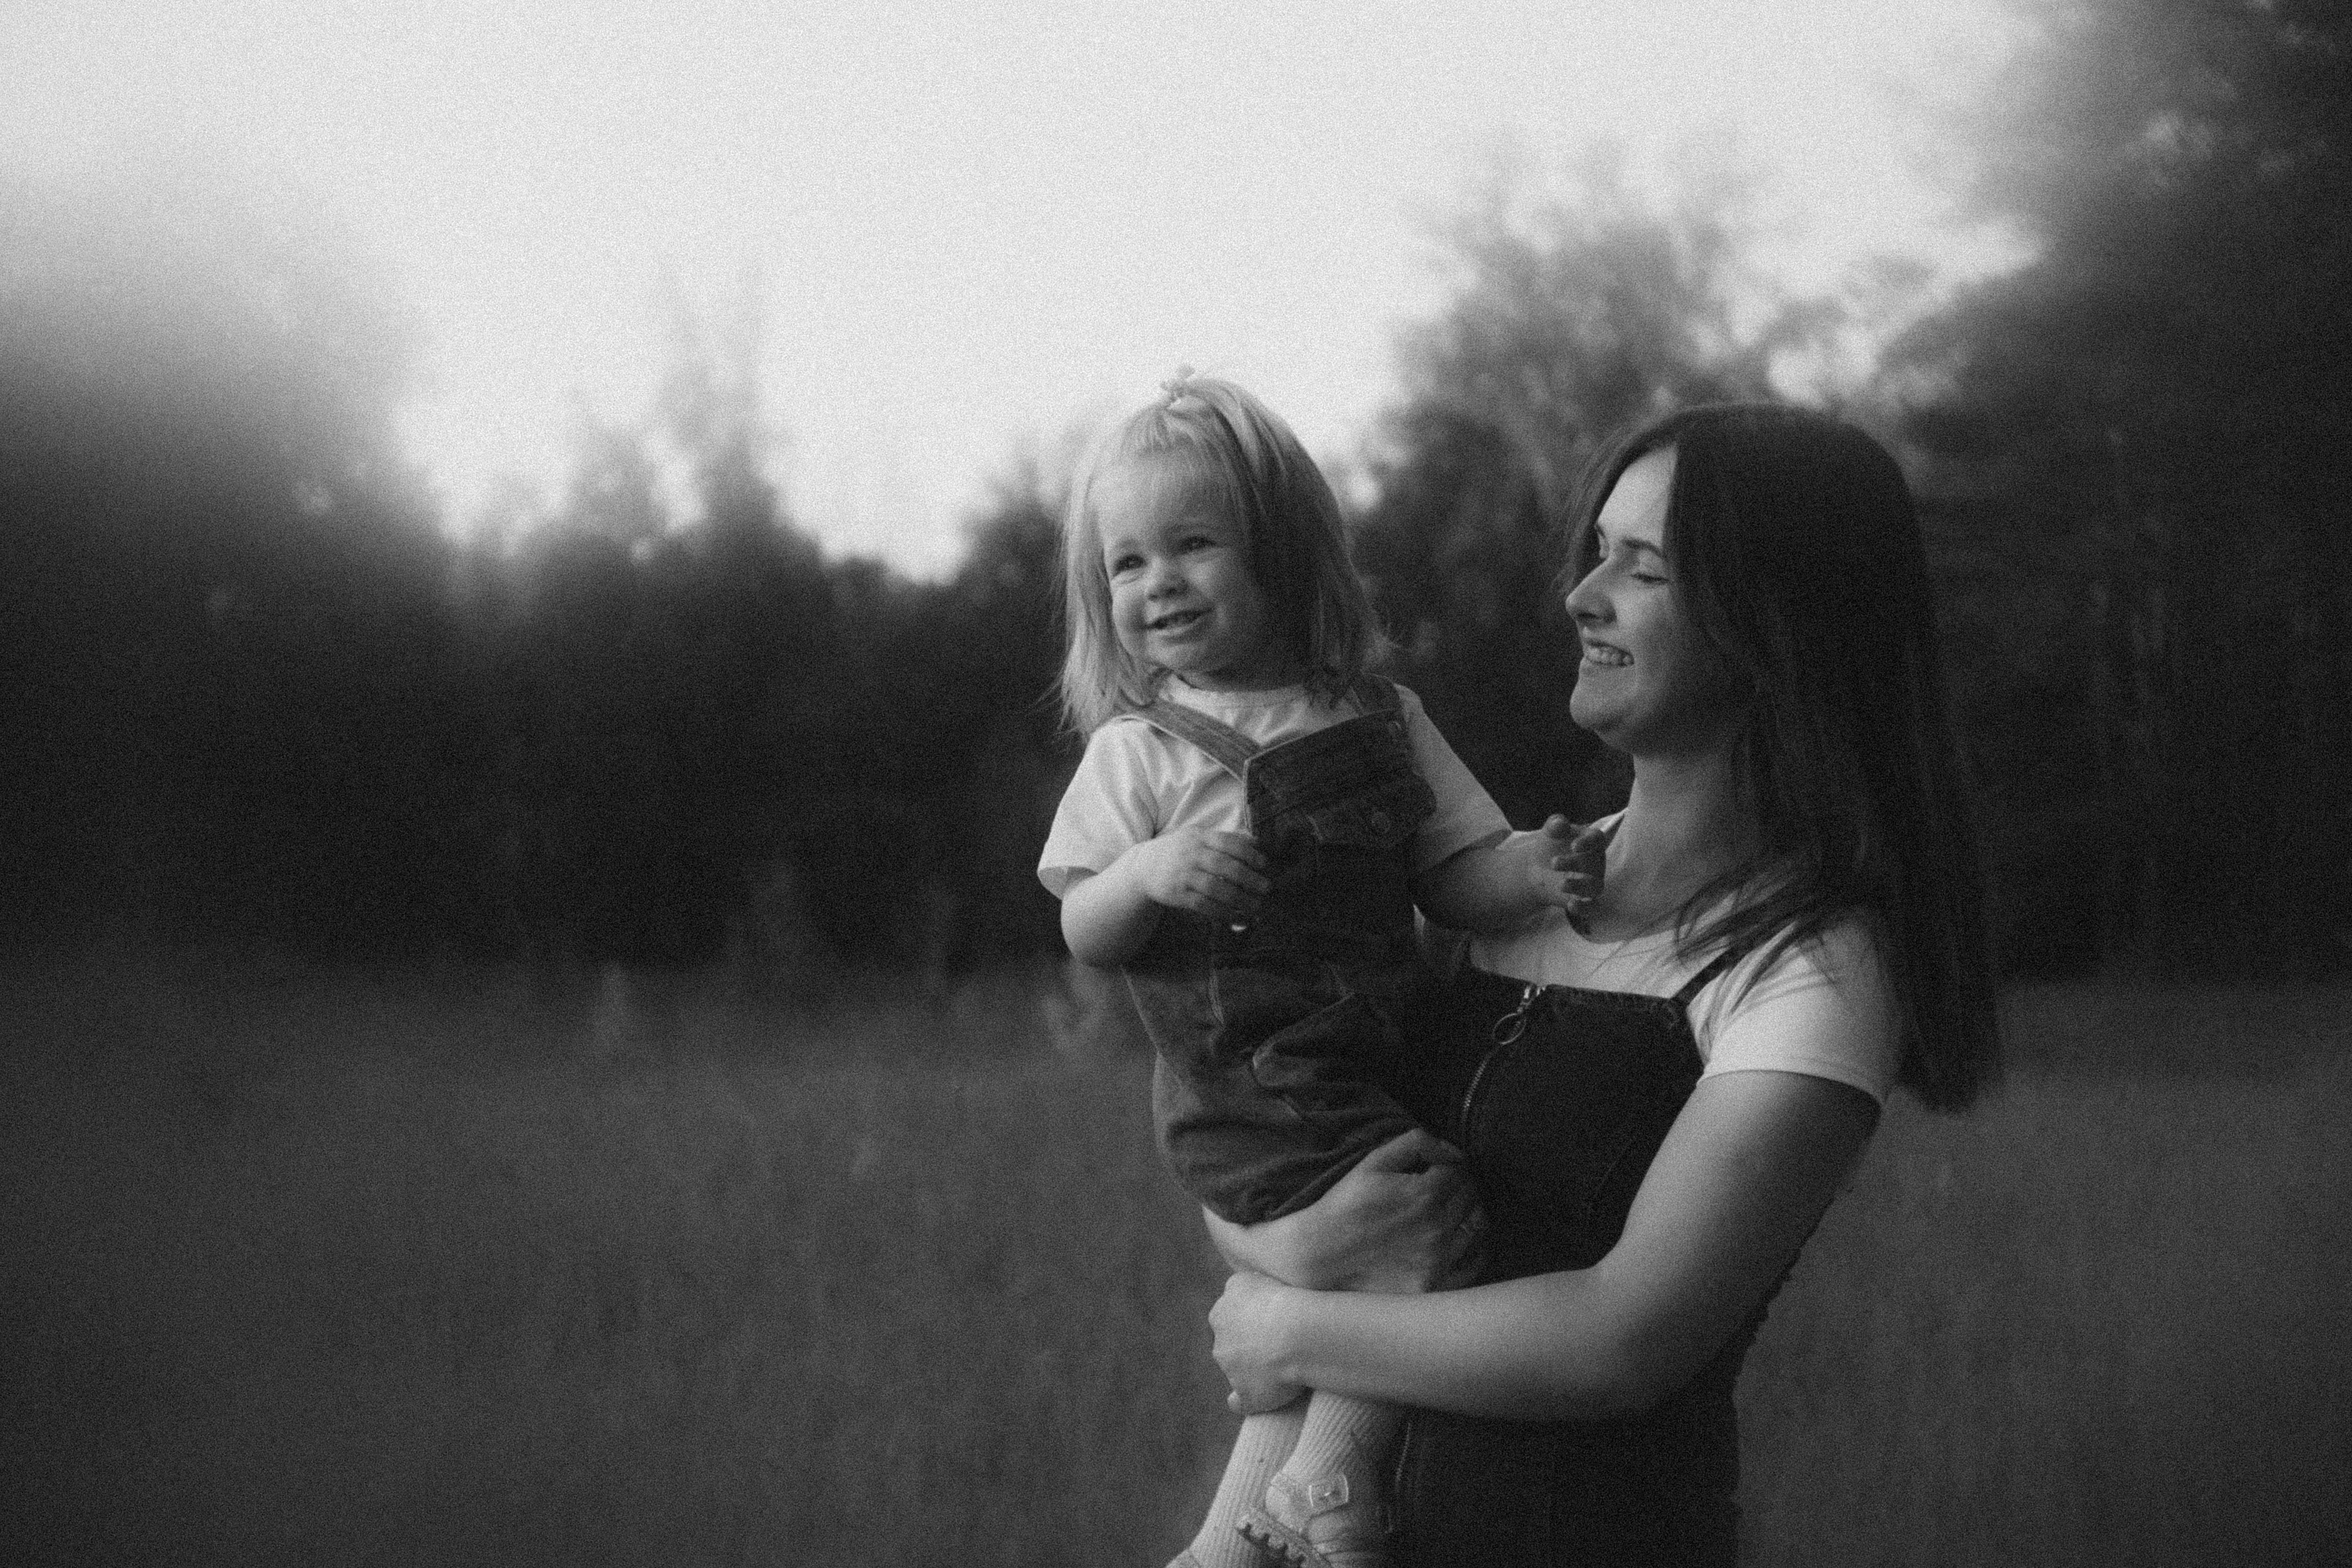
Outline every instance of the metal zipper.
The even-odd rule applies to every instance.
[[[1498,1019],[1489,1029],[1493,1045],[1482,1058],[1464,1095],[1457,1118],[1457,1144],[1466,1146],[1475,1100],[1495,1058],[1524,1035],[1528,1014],[1543,986],[1532,982],[1525,984],[1517,1007]]]

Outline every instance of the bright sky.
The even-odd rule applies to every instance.
[[[423,327],[428,385],[407,412],[404,434],[458,520],[508,471],[553,494],[564,469],[576,394],[613,418],[644,409],[666,353],[665,278],[715,312],[750,263],[765,279],[764,393],[785,437],[775,462],[789,509],[830,549],[881,555],[917,574],[951,565],[969,520],[1019,450],[1142,400],[1180,361],[1230,375],[1261,394],[1327,459],[1351,458],[1392,395],[1395,330],[1443,303],[1429,225],[1457,204],[1499,137],[1552,156],[1606,132],[1654,163],[1727,131],[1764,168],[1784,267],[1816,279],[1870,251],[1962,255],[1916,163],[1936,157],[1913,95],[1964,89],[1995,52],[1990,0],[1540,0],[1015,5],[1005,0],[10,0],[0,17],[0,168],[52,181],[204,164],[309,192],[357,233]]]

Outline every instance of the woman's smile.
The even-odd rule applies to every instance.
[[[1583,644],[1582,656],[1584,663],[1601,668],[1614,668],[1629,666],[1633,663],[1633,656],[1624,650],[1610,645],[1588,640]]]

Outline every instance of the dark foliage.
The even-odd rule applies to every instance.
[[[860,963],[944,973],[1056,949],[1055,912],[1031,871],[1072,752],[1054,729],[1056,470],[1024,464],[981,509],[961,571],[929,584],[816,551],[766,479],[755,310],[710,332],[682,310],[672,377],[642,424],[583,431],[572,488],[551,508],[510,497],[496,522],[455,543],[392,453],[406,337],[342,248],[284,210],[113,211],[17,188],[0,205],[0,940],[22,944],[131,924],[151,934],[377,959],[441,955],[550,963],[740,962],[741,972],[806,977]],[[1894,346],[1874,395],[1920,485],[1959,714],[1981,790],[2011,971],[2053,973],[2136,953],[2309,969],[2343,964],[2352,920],[2352,363],[2345,127],[2352,124],[2352,34],[2340,9],[2299,0],[2108,0],[2050,6],[1966,144],[1979,150],[1978,200],[2036,237],[2040,258],[1948,304]],[[1565,715],[1574,658],[1559,611],[1559,518],[1600,443],[1661,407],[1763,391],[1777,353],[1878,309],[1864,284],[1835,306],[1779,300],[1747,270],[1736,187],[1661,209],[1602,159],[1552,184],[1499,174],[1450,235],[1456,297],[1403,343],[1404,394],[1385,422],[1355,539],[1408,681],[1515,822],[1607,809],[1623,781]]]
[[[691,964],[732,952],[751,969],[807,975],[848,963],[946,969],[1042,950],[1055,939],[1050,901],[1027,872],[1064,765],[1043,702],[1052,661],[1053,510],[1034,467],[1004,485],[954,582],[912,585],[868,562],[825,560],[792,525],[762,472],[754,333],[740,322],[713,348],[683,315],[673,377],[643,427],[587,429],[571,490],[548,516],[519,501],[471,546],[453,544],[387,459],[391,406],[401,387],[398,331],[373,313],[331,246],[234,244],[184,217],[100,222],[27,191],[14,210],[0,299],[0,503],[8,558],[0,601],[9,647],[0,714],[10,940],[76,939],[128,922],[155,938],[278,946],[317,955]],[[662,475],[687,478],[692,515],[673,517]]]
[[[1803,312],[1782,307],[1745,329],[1736,320],[1735,295],[1759,305],[1760,283],[1740,274],[1737,195],[1720,192],[1694,210],[1663,210],[1638,198],[1605,156],[1574,171],[1564,190],[1538,184],[1507,165],[1448,235],[1457,289],[1448,310],[1405,340],[1406,397],[1389,420],[1377,499],[1360,521],[1356,545],[1399,648],[1396,669],[1515,824],[1530,827],[1556,810],[1590,817],[1620,803],[1622,773],[1567,716],[1577,657],[1557,580],[1564,563],[1563,521],[1585,467],[1617,431],[1666,407],[1761,392],[1769,354],[1803,327]]]
[[[2344,498],[2352,477],[2352,12],[2296,0],[2105,0],[2032,8],[2036,30],[1966,139],[1981,151],[1976,199],[2038,240],[2037,260],[1965,296],[1897,345],[1890,363],[1958,573],[1955,634],[2006,876],[2010,966],[2027,970],[2124,952],[2295,970],[2342,964],[2352,905],[2352,544]]]

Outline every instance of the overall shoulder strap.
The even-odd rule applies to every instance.
[[[1367,674],[1359,677],[1349,689],[1349,694],[1365,714],[1390,712],[1400,709],[1402,705],[1395,684],[1378,675]]]
[[[1196,746],[1238,780],[1243,777],[1249,760],[1262,748],[1223,721],[1161,698],[1147,707],[1129,710],[1133,716],[1171,736]]]
[[[1698,993],[1725,972],[1752,952],[1758,944],[1752,942],[1727,948],[1717,953],[1677,990],[1671,1000],[1678,1006],[1686,1009]]]

